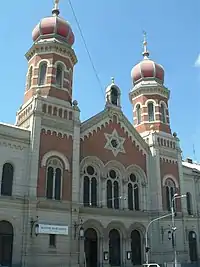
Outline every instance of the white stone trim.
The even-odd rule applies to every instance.
[[[158,106],[162,107],[161,106],[162,103],[167,110],[168,108],[168,107],[166,103],[167,102],[165,102],[162,100],[160,101]]]
[[[41,161],[41,167],[46,167],[48,159],[51,157],[56,157],[60,158],[63,162],[65,170],[69,170],[68,171],[70,170],[70,165],[68,160],[67,157],[66,157],[61,153],[57,151],[50,151],[46,153],[43,157]]]
[[[48,165],[48,167],[51,167],[52,167],[54,172],[53,175],[53,185],[52,200],[55,200],[55,179],[56,181],[55,172],[55,167],[51,166],[53,165]],[[62,169],[60,168],[58,169],[61,169],[61,178],[60,191],[60,200],[62,200],[63,192],[63,186],[64,172],[62,167]],[[45,189],[45,198],[46,196],[47,190],[48,186],[47,188],[48,178],[48,168],[47,169],[45,172],[45,182],[46,180]],[[61,162],[62,164],[61,159],[64,163],[63,158],[62,160],[60,156],[59,158],[60,164]],[[58,155],[54,155],[51,157],[56,157]],[[50,157],[48,157],[47,161],[48,163],[48,160]],[[45,156],[47,153],[44,155]],[[58,151],[57,153],[59,153]]]
[[[84,168],[85,167],[89,165],[93,165],[95,167],[99,168],[100,172],[100,175],[103,175],[104,164],[103,163],[98,157],[94,156],[88,156],[84,158],[83,158],[80,164],[80,170],[81,172]]]
[[[56,69],[59,64],[63,66],[63,71],[67,71],[66,65],[61,61],[57,60],[59,61],[56,61],[54,64],[54,66]]]
[[[142,103],[140,102],[138,102],[134,104],[134,107],[133,112],[135,112],[137,108],[138,104],[139,105],[141,109],[146,106],[142,105]]]
[[[50,65],[50,60],[46,59],[42,59],[36,64],[35,68],[40,68],[40,65],[45,62],[47,63],[47,67],[51,66]]]
[[[170,174],[167,174],[163,177],[162,182],[162,186],[165,186],[165,183],[167,179],[171,179],[174,183],[177,189],[178,187],[179,189],[179,185],[177,180],[174,176]]]
[[[158,106],[155,100],[153,99],[149,99],[145,101],[145,105],[143,105],[147,107],[149,103],[153,103],[155,105],[153,106]]]
[[[47,62],[49,68],[50,67],[54,67],[54,65],[50,63],[50,61]],[[38,62],[36,66],[34,66],[35,71],[36,70],[40,69],[39,68]],[[44,61],[48,61],[44,59],[45,60],[41,60],[40,62]]]
[[[120,162],[115,160],[110,160],[112,161],[108,161],[105,165],[104,170],[104,174],[105,178],[106,176],[109,171],[109,170],[114,169],[120,174],[122,180],[123,179],[126,177],[126,170],[124,166]]]
[[[131,164],[133,165],[129,165],[126,169],[127,181],[128,179],[130,174],[133,173],[137,176],[135,177],[138,177],[141,182],[142,183],[146,184],[147,182],[147,177],[144,171],[141,167],[135,164]]]

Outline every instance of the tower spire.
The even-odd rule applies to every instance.
[[[143,39],[144,37],[143,42],[143,52],[142,54],[145,60],[146,59],[149,57],[149,52],[147,48],[147,41],[146,37],[147,35],[145,31],[143,33]]]
[[[54,16],[58,16],[60,14],[59,7],[59,1],[61,0],[54,0],[54,6],[52,10],[52,15]]]

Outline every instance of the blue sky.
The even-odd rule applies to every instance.
[[[142,59],[142,33],[144,29],[147,33],[150,55],[152,59],[164,66],[165,70],[165,85],[171,90],[170,109],[171,125],[172,131],[176,131],[181,140],[184,157],[193,157],[193,144],[195,145],[196,155],[196,160],[200,161],[200,148],[199,144],[200,128],[199,118],[200,112],[200,63],[194,66],[200,52],[200,18],[199,14],[200,0],[192,0],[192,6],[189,1],[173,0],[151,0],[136,1],[130,0],[71,0],[82,29],[85,38],[104,90],[114,75],[116,84],[121,88],[123,112],[132,122],[132,108],[128,96],[131,85],[130,71],[137,62]],[[0,122],[15,123],[15,114],[22,102],[25,85],[25,77],[27,70],[27,63],[24,55],[32,45],[31,32],[40,19],[51,14],[51,10],[53,5],[52,0],[23,0],[17,1],[2,1],[1,6],[1,40],[0,44],[1,54],[1,89]],[[81,111],[82,120],[86,119],[104,108],[104,94],[95,76],[73,15],[67,0],[60,0],[61,15],[71,23],[76,39],[74,47],[79,61],[75,68],[74,77],[74,99],[78,100]]]

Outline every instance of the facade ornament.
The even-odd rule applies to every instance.
[[[60,14],[59,7],[59,0],[54,0],[54,7],[52,11],[52,15],[54,16],[58,16]]]
[[[81,111],[80,110],[78,106],[78,101],[76,100],[74,100],[72,104],[73,104],[73,109],[77,111]]]
[[[104,134],[106,138],[107,141],[104,148],[112,151],[112,152],[115,157],[121,152],[121,153],[125,153],[125,150],[123,144],[124,146],[125,138],[119,136],[115,128],[111,134],[106,133]]]
[[[143,38],[144,36],[143,43],[143,51],[142,56],[143,54],[144,59],[148,59],[149,55],[149,53],[147,47],[147,41],[146,37],[147,35],[145,31],[143,31]]]

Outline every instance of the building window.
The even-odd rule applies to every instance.
[[[32,76],[33,72],[33,68],[32,65],[29,69],[28,74],[28,80],[27,89],[31,89],[30,88],[32,84]]]
[[[107,183],[107,207],[110,208],[119,209],[119,185],[118,176],[115,170],[109,170],[107,178],[108,178]]]
[[[151,101],[149,104],[148,102],[148,118],[149,122],[154,121],[155,120],[154,115],[154,105]]]
[[[189,215],[192,215],[192,198],[190,193],[188,191],[186,194],[187,207],[187,211]]]
[[[139,104],[138,104],[136,108],[137,124],[140,124],[141,122],[141,108]]]
[[[56,235],[52,234],[50,234],[49,237],[49,247],[54,248],[56,247]]]
[[[132,172],[132,175],[131,173],[129,177],[128,188],[128,209],[131,210],[139,210],[139,188],[138,181],[135,175]]]
[[[172,199],[174,195],[176,192],[176,187],[174,181],[170,179],[167,179],[165,183],[166,197],[166,202],[167,210],[170,211],[171,211]],[[174,208],[175,210],[176,206],[174,201]]]
[[[197,237],[195,232],[194,231],[190,231],[188,236],[189,246],[189,251],[190,261],[193,262],[197,262],[198,260],[197,245]]]
[[[51,159],[50,159],[47,165],[47,180],[46,191],[46,195],[47,199],[51,199],[60,200],[61,198],[62,181],[63,171],[63,165],[59,159],[55,158]]]
[[[161,113],[161,121],[164,123],[166,123],[166,112],[165,107],[163,103],[161,103],[161,109],[160,107]]]
[[[118,104],[118,92],[116,88],[114,87],[112,87],[111,90],[111,102],[112,104],[117,106]]]
[[[84,170],[83,187],[83,200],[84,206],[91,206],[96,207],[97,205],[97,176],[98,178],[97,172],[93,166],[87,166]]]
[[[60,64],[57,65],[56,74],[56,85],[60,88],[64,87],[63,86],[64,75],[63,66]]]
[[[14,170],[13,166],[9,163],[5,163],[3,166],[2,176],[1,185],[1,195],[8,196],[12,196],[13,179],[14,174]]]
[[[39,78],[38,85],[40,86],[45,84],[46,78],[47,68],[47,64],[46,62],[42,62],[40,65],[39,70]]]

